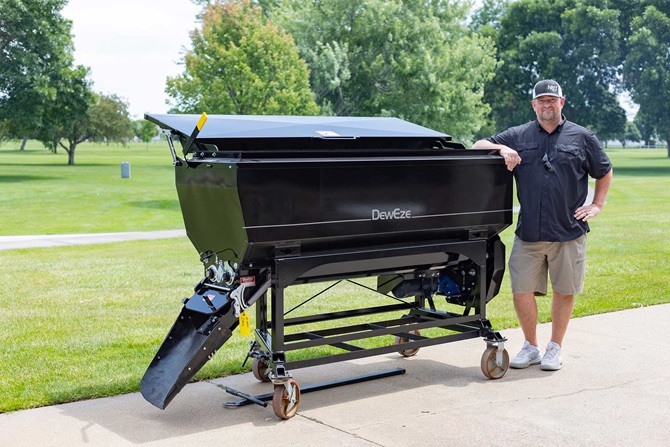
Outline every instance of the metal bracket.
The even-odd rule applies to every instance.
[[[217,257],[215,262],[207,268],[206,272],[206,276],[213,281],[220,284],[223,283],[228,286],[232,285],[235,279],[235,271],[233,267],[231,267],[228,261],[220,261]]]
[[[503,366],[503,362],[504,342],[499,342],[497,348],[498,348],[496,352],[496,366]]]
[[[284,384],[284,382],[292,378],[291,374],[286,370],[285,365],[286,357],[284,351],[272,352],[272,359],[271,361],[274,366],[274,371],[269,374],[269,377],[273,383],[273,384],[277,385]]]
[[[469,228],[468,240],[472,241],[473,240],[484,240],[488,238],[488,230],[485,228]]]
[[[235,316],[239,317],[241,313],[245,311],[248,307],[244,300],[244,290],[248,287],[246,283],[241,283],[238,287],[231,292],[229,296],[233,301]]]
[[[171,138],[172,132],[169,130],[164,129],[162,131],[166,136],[169,147],[172,155],[173,161],[173,166],[182,166],[183,162],[177,155]]]
[[[295,257],[300,256],[301,252],[301,242],[283,242],[275,245],[275,255],[278,257]]]

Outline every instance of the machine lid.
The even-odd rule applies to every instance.
[[[317,116],[277,116],[255,115],[209,115],[206,122],[198,134],[197,139],[284,138],[357,138],[403,137],[440,138],[449,141],[451,136],[396,118],[388,117],[347,117]],[[188,138],[193,132],[201,116],[194,114],[146,114],[145,118],[164,129],[172,130]]]

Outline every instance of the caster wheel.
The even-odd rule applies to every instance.
[[[420,348],[415,348],[413,349],[401,350],[397,351],[402,355],[406,357],[410,357],[415,355],[419,352]],[[396,337],[395,340],[395,344],[400,344],[405,343],[409,341],[410,340],[404,337]],[[419,330],[415,330],[410,332],[411,333],[417,335],[421,335]]]
[[[502,354],[502,363],[499,365],[496,364],[496,360],[498,348],[497,346],[491,346],[486,349],[483,354],[481,360],[481,369],[484,375],[491,379],[499,379],[503,377],[509,368],[510,361],[508,353],[506,349],[503,349]]]
[[[290,419],[297,413],[300,400],[300,389],[296,381],[292,379],[288,379],[288,387],[283,385],[275,385],[272,403],[273,410],[276,416],[282,419]]]
[[[254,358],[252,362],[252,372],[255,378],[261,382],[270,382],[269,374],[270,370],[268,363],[264,360],[258,358]]]

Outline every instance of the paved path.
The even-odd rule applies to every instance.
[[[302,386],[397,367],[406,368],[406,374],[302,395],[299,414],[287,422],[276,418],[271,409],[253,405],[234,409],[223,408],[222,402],[235,399],[220,388],[225,385],[256,395],[271,391],[268,384],[258,383],[250,373],[187,385],[164,412],[153,407],[137,393],[60,405],[0,415],[0,445],[16,447],[143,446],[151,447],[216,446],[329,447],[358,446],[448,447],[481,446],[661,447],[670,445],[670,431],[666,428],[670,411],[670,369],[664,355],[670,351],[670,341],[662,335],[670,323],[670,304],[573,319],[564,343],[564,367],[558,372],[545,372],[534,366],[524,370],[511,370],[498,381],[486,380],[478,367],[485,345],[479,338],[421,349],[416,357],[404,358],[396,354],[291,371]],[[508,350],[516,352],[523,341],[520,329],[506,331]],[[544,343],[550,335],[550,325],[541,325],[538,334]]]
[[[130,232],[108,233],[78,234],[33,235],[19,236],[0,236],[0,250],[47,247],[93,244],[98,244],[134,240],[140,240],[170,238],[185,236],[185,230],[171,230],[147,232]]]

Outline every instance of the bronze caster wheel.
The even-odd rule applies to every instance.
[[[410,357],[415,355],[419,352],[420,348],[415,348],[413,349],[401,350],[397,351],[402,355],[406,357]],[[409,341],[410,340],[404,337],[396,337],[395,340],[395,344],[400,344],[405,343]],[[417,335],[421,335],[419,330],[415,330],[410,332],[411,333]]]
[[[255,378],[261,382],[270,382],[269,374],[270,370],[268,363],[264,360],[258,358],[254,358],[252,362],[252,372]]]
[[[290,419],[297,413],[300,400],[300,389],[296,381],[292,379],[289,379],[286,385],[280,384],[275,385],[272,404],[273,409],[276,416],[282,419]]]
[[[497,364],[497,358],[498,346],[489,346],[484,352],[481,359],[481,369],[484,375],[491,379],[499,379],[503,377],[509,368],[510,361],[508,353],[506,349],[502,350],[502,360],[501,364]]]

